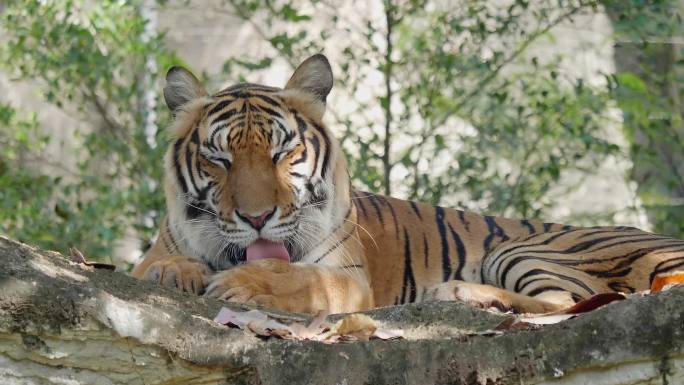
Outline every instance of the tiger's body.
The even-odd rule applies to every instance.
[[[315,312],[322,309],[335,312],[363,310],[371,307],[435,299],[464,301],[480,306],[493,306],[525,312],[554,311],[595,293],[615,291],[630,292],[647,289],[655,274],[684,266],[684,241],[623,227],[584,228],[487,216],[353,191],[342,152],[321,120],[332,81],[329,64],[321,54],[304,61],[283,89],[247,84],[234,86],[209,96],[189,72],[175,68],[167,74],[166,101],[176,116],[172,134],[173,142],[167,153],[165,188],[168,212],[157,241],[132,275],[184,290],[239,302],[252,302],[292,311]]]
[[[558,304],[567,305],[597,293],[610,292],[630,293],[648,289],[655,275],[684,266],[684,241],[649,233],[630,227],[579,227],[525,220],[514,220],[488,216],[358,192],[353,198],[359,213],[359,224],[367,230],[359,233],[366,250],[376,303],[385,305],[419,301],[434,298],[430,290],[444,282],[459,281],[490,285]],[[388,262],[386,255],[394,256]]]

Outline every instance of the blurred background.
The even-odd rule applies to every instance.
[[[0,232],[28,243],[63,252],[75,245],[90,257],[129,267],[153,241],[165,211],[161,182],[169,116],[161,95],[164,74],[171,65],[185,65],[201,78],[211,93],[236,82],[247,81],[283,87],[298,62],[321,51],[329,57],[336,78],[325,119],[346,151],[355,188],[499,216],[534,218],[577,225],[622,224],[684,238],[684,138],[682,0],[658,1],[628,0],[451,0],[339,0],[282,1],[270,0],[113,1],[109,0],[0,0]]]

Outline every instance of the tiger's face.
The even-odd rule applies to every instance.
[[[193,75],[177,66],[169,71],[165,96],[167,103],[176,116],[174,126],[174,140],[166,156],[166,191],[171,225],[190,251],[203,258],[215,269],[223,269],[251,259],[278,258],[296,261],[304,259],[315,247],[317,242],[332,231],[344,200],[336,199],[335,187],[341,182],[338,168],[333,163],[341,161],[338,150],[328,131],[321,122],[326,97],[333,83],[328,61],[320,54],[302,63],[284,89],[248,84],[235,85],[209,96]]]

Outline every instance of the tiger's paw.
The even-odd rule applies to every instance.
[[[505,312],[542,314],[557,311],[564,308],[563,304],[556,304],[489,285],[465,282],[461,281],[451,281],[435,285],[428,289],[426,300],[437,300],[460,301],[474,307]]]
[[[318,310],[312,308],[310,280],[305,278],[305,266],[293,265],[278,259],[261,259],[224,271],[219,272],[212,277],[206,291],[205,296],[211,297],[227,301],[250,304],[254,304],[287,311],[312,313]]]
[[[208,277],[211,271],[206,264],[196,258],[180,256],[171,256],[155,262],[150,265],[144,272],[142,279],[154,282],[163,286],[171,288],[176,288],[182,291],[196,294],[198,295],[202,293],[208,282]]]
[[[484,309],[492,309],[504,312],[511,311],[517,311],[509,300],[505,296],[505,290],[499,289],[492,286],[458,281],[448,281],[450,282],[441,283],[428,288],[426,300],[449,301],[458,301],[463,302],[471,306]]]

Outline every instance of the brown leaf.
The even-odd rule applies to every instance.
[[[251,321],[247,324],[247,328],[258,336],[267,338],[273,336],[281,338],[290,337],[292,333],[287,325],[282,324],[272,319],[268,319]]]
[[[535,329],[541,326],[538,324],[521,321],[521,319],[515,316],[504,319],[501,323],[500,323],[492,330],[486,331],[482,333],[490,333],[486,335],[497,335],[491,332],[502,332],[508,330],[524,330]]]
[[[545,315],[529,317],[522,317],[518,319],[516,323],[520,322],[525,323],[537,325],[545,325],[558,323],[577,316],[576,314],[553,314],[551,315]],[[516,324],[512,325],[512,327]]]
[[[371,318],[362,314],[349,314],[333,326],[325,322],[327,312],[319,312],[306,327],[297,321],[287,325],[277,321],[259,310],[236,311],[223,307],[214,319],[215,322],[249,331],[260,337],[265,338],[275,337],[285,339],[320,341],[326,343],[348,342],[360,340],[368,341],[370,338],[388,340],[403,338],[403,332],[399,330],[393,330],[378,328],[376,322]]]
[[[518,320],[518,318],[516,317],[508,317],[498,324],[493,330],[497,330],[497,331],[510,329]]]
[[[525,330],[536,329],[544,325],[553,324],[561,322],[576,316],[575,314],[545,314],[547,315],[542,315],[527,317],[512,317],[505,319],[493,329],[469,334],[470,335],[478,335],[491,336],[500,335],[509,330]]]
[[[294,336],[298,338],[309,334],[308,329],[308,327],[300,323],[296,322],[289,325],[291,331],[293,335]]]
[[[76,263],[81,264],[92,267],[98,269],[115,270],[116,266],[111,264],[107,264],[94,262],[89,262],[85,257],[81,251],[76,248],[72,247],[70,250],[70,256],[72,261]]]
[[[618,293],[600,293],[579,302],[574,305],[568,309],[564,310],[563,313],[568,314],[579,314],[588,312],[596,309],[612,302],[623,300],[626,298],[624,294]]]
[[[295,339],[295,337],[290,329],[274,329],[272,331],[271,329],[271,334],[276,337],[283,339]]]
[[[312,320],[308,326],[306,327],[309,331],[313,332],[317,331],[322,328],[325,328],[325,321],[327,317],[329,314],[329,312],[324,310],[320,310]]]
[[[330,325],[324,321],[329,313],[326,311],[320,310],[307,327],[299,323],[294,323],[289,326],[295,336],[301,339],[309,339],[320,340],[326,337],[325,332],[330,329]]]
[[[260,321],[264,321],[268,319],[267,315],[258,310],[251,310],[243,312],[234,311],[226,307],[222,307],[217,315],[214,319],[214,321],[225,325],[231,325],[243,329],[251,322]]]
[[[490,329],[477,332],[471,332],[465,333],[465,335],[470,336],[494,336],[503,335],[505,331],[501,330],[497,330]]]
[[[569,308],[557,312],[525,317],[511,317],[505,319],[491,331],[476,333],[479,335],[497,335],[491,332],[510,330],[525,330],[537,328],[544,325],[559,323],[576,316],[596,309],[612,302],[622,300],[626,298],[622,293],[601,293],[579,302]]]
[[[391,340],[399,339],[403,339],[403,330],[394,330],[381,328],[377,328],[370,338],[372,339]]]
[[[363,339],[361,339],[354,335],[338,335],[335,341],[338,342],[354,342],[360,340],[366,341],[369,338]]]
[[[331,333],[344,337],[352,336],[362,340],[368,340],[372,334],[377,330],[377,323],[369,316],[362,314],[349,314],[333,326]]]

